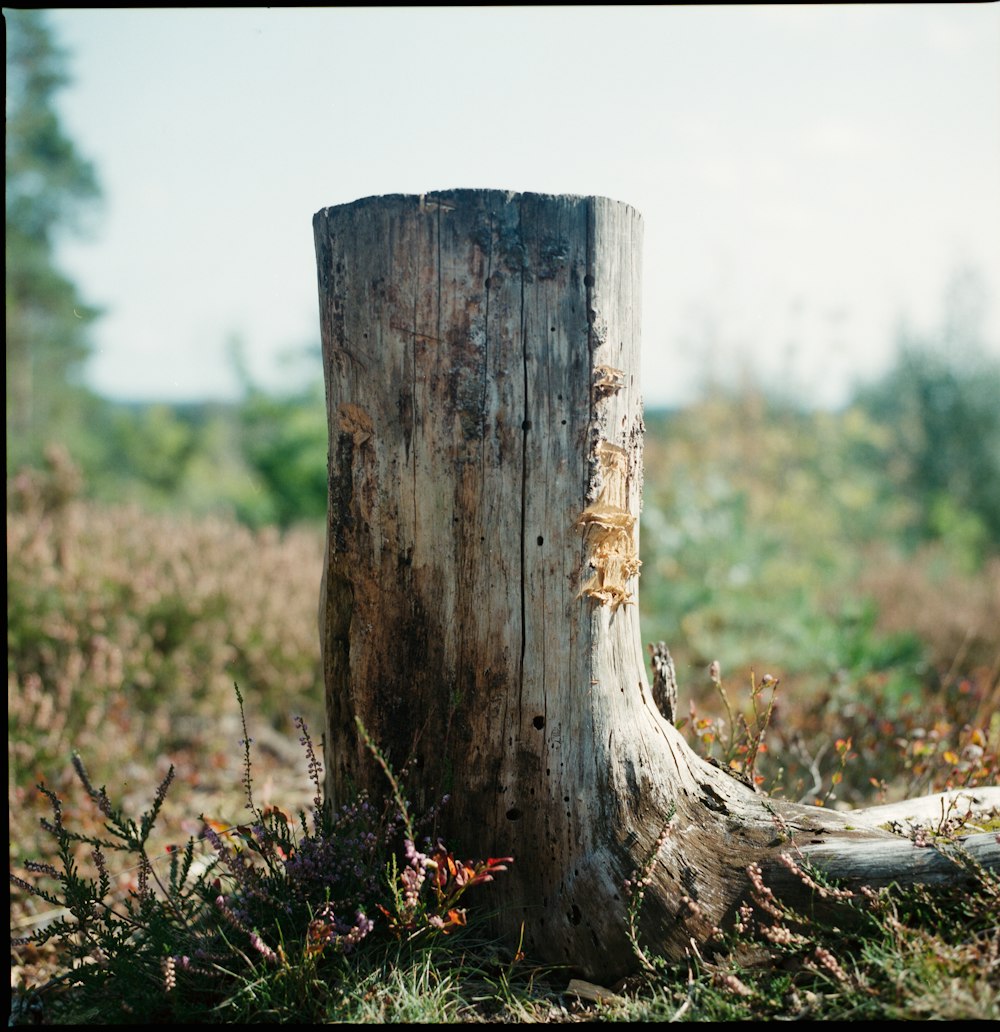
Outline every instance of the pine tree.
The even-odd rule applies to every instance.
[[[54,105],[54,96],[69,83],[66,52],[57,45],[42,10],[4,10],[7,38],[6,153],[6,230],[7,452],[8,472],[39,460],[48,442],[72,442],[94,397],[79,384],[80,373],[90,350],[87,332],[100,311],[82,300],[76,287],[57,266],[54,249],[62,233],[80,231],[80,215],[101,197],[96,172],[66,135]]]

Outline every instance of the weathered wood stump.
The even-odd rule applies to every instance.
[[[787,833],[805,845],[863,838],[896,850],[898,840],[836,814],[769,801],[695,755],[653,703],[641,647],[637,601],[643,427],[639,386],[641,217],[632,207],[603,198],[459,190],[416,196],[377,197],[322,210],[314,218],[330,443],[328,539],[320,622],[327,700],[327,793],[335,803],[360,786],[381,794],[385,778],[358,734],[357,717],[397,771],[409,766],[407,789],[418,811],[450,793],[435,832],[462,855],[514,855],[515,862],[494,888],[497,929],[516,940],[523,922],[525,947],[544,960],[574,965],[585,977],[612,978],[635,965],[626,930],[624,881],[656,850],[643,912],[643,932],[675,955],[725,920],[746,889],[746,864],[771,860]]]

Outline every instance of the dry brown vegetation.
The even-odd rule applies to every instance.
[[[262,797],[282,794],[285,804],[308,797],[291,718],[300,713],[315,727],[321,727],[322,702],[316,621],[322,542],[318,529],[252,531],[229,519],[150,515],[132,507],[98,506],[79,498],[74,470],[56,453],[45,472],[22,473],[8,489],[8,691],[10,836],[19,856],[34,855],[41,800],[34,786],[42,781],[61,791],[74,782],[68,759],[74,751],[84,756],[95,784],[145,801],[171,761],[197,801],[174,795],[194,818],[199,804],[240,816],[240,729],[232,685],[237,682],[245,693],[258,739]]]

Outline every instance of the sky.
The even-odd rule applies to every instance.
[[[106,197],[87,237],[62,244],[59,261],[89,302],[104,307],[86,380],[108,398],[173,401],[237,398],[236,345],[257,385],[278,391],[321,375],[312,215],[319,209],[374,195],[466,187],[611,197],[638,208],[644,223],[642,391],[647,407],[686,404],[712,383],[749,372],[762,384],[817,406],[840,406],[856,386],[890,368],[901,331],[932,336],[945,318],[948,297],[963,296],[989,352],[1000,358],[1000,4],[951,4],[51,9],[48,22],[68,55],[72,84],[57,97],[65,129],[97,171]]]

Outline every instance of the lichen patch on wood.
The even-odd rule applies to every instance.
[[[610,605],[614,608],[636,602],[628,582],[638,574],[640,564],[635,537],[635,517],[627,508],[627,454],[625,449],[605,441],[599,441],[597,455],[600,485],[596,500],[586,507],[576,521],[576,528],[584,530],[587,549],[587,562],[594,572],[582,588],[580,594],[596,599],[603,605]]]

